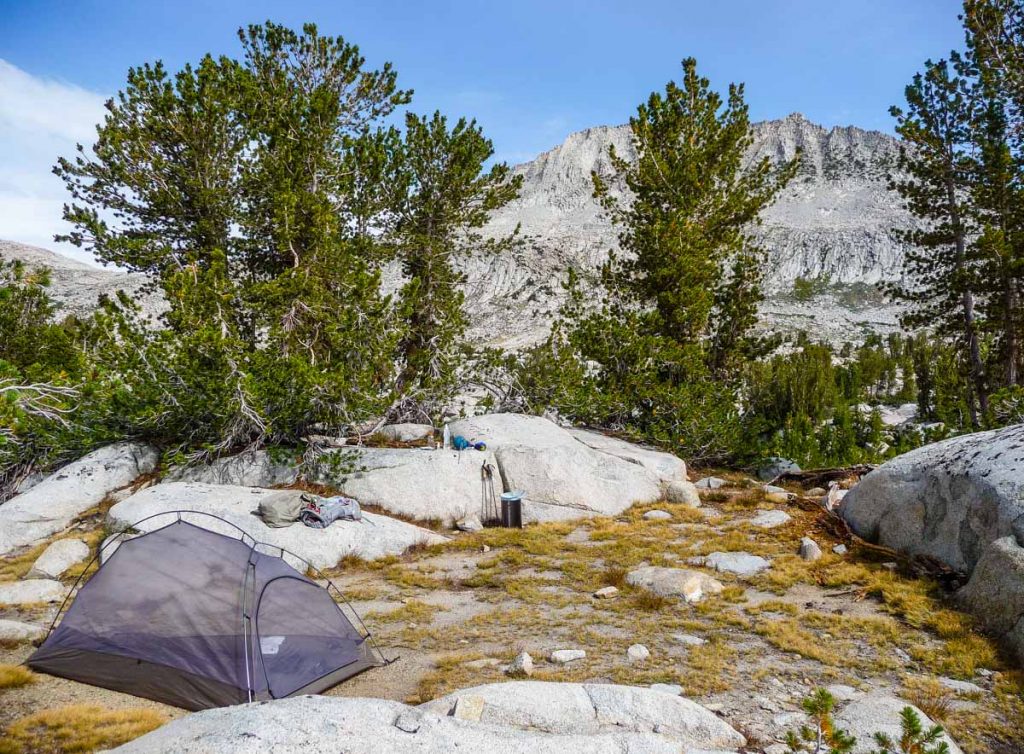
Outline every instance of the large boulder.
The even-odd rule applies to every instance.
[[[882,733],[887,735],[898,744],[901,737],[901,724],[900,713],[906,707],[911,707],[920,717],[925,729],[932,727],[935,723],[918,708],[898,698],[882,693],[873,693],[855,699],[841,708],[835,717],[836,727],[853,735],[857,740],[851,754],[869,754],[877,750],[874,739],[874,733]],[[962,754],[961,750],[948,735],[943,735],[942,740],[949,746],[949,754]]]
[[[447,754],[452,751],[481,752],[508,754],[681,754],[680,744],[669,737],[653,733],[629,733],[608,724],[601,733],[561,734],[465,719],[465,715],[448,716],[386,700],[314,696],[300,697],[207,710],[183,717],[114,750],[120,754],[189,754],[200,751],[221,754],[251,754],[256,751],[280,754],[394,754]],[[480,708],[470,704],[466,711],[473,714]]]
[[[324,529],[314,529],[298,523],[286,528],[270,528],[255,513],[262,498],[272,495],[280,495],[282,491],[238,486],[180,482],[172,482],[147,488],[112,507],[108,514],[108,526],[118,530],[132,527],[144,533],[162,527],[174,519],[167,512],[186,510],[210,514],[224,520],[226,524],[208,516],[185,514],[181,516],[198,525],[236,537],[240,529],[257,541],[287,550],[318,568],[332,567],[349,555],[369,559],[400,553],[415,544],[444,542],[444,538],[431,531],[385,516],[364,512],[362,522],[339,521]],[[284,558],[297,567],[303,566],[299,560],[285,552]],[[293,494],[302,495],[297,489]]]
[[[180,467],[171,470],[165,478],[165,482],[183,481],[213,484],[259,487],[268,487],[293,484],[299,476],[299,459],[291,459],[262,450],[257,450],[217,459],[209,464]]]
[[[686,462],[670,453],[639,445],[593,431],[578,429],[568,429],[569,434],[591,448],[641,466],[652,472],[663,482],[688,481]]]
[[[839,510],[853,530],[864,538],[907,553],[934,557],[951,567],[971,574],[968,584],[959,592],[959,599],[995,633],[1002,635],[1024,664],[1024,424],[962,436],[913,450],[892,460],[870,473],[844,497]]]
[[[661,498],[660,478],[642,465],[595,449],[577,439],[565,429],[542,417],[513,414],[491,414],[455,421],[450,426],[451,433],[472,440],[484,441],[494,453],[505,491],[523,490],[525,494],[523,515],[526,521],[560,520],[599,515],[616,515],[635,503],[651,502]]]
[[[690,700],[641,687],[604,684],[554,683],[537,681],[509,681],[461,690],[424,704],[421,708],[443,716],[451,714],[462,698],[478,698],[483,700],[480,722],[502,727],[535,730],[558,735],[592,735],[616,731],[639,733],[653,733],[688,747],[731,749],[745,745],[744,737],[710,711]]]
[[[968,583],[956,595],[968,610],[979,616],[990,630],[1003,636],[1005,640],[1020,662],[1024,666],[1024,550],[1013,537],[1004,537],[990,544],[975,567]]]
[[[154,471],[160,456],[155,448],[142,444],[125,442],[103,447],[64,467],[0,506],[0,555],[4,555],[17,548],[37,543],[63,530],[78,516],[96,506],[112,492],[128,485],[141,475]]]
[[[956,570],[970,572],[976,566],[986,547],[997,539],[1012,536],[1024,547],[1024,424],[1001,429],[965,435],[919,448],[889,461],[867,475],[843,499],[839,510],[856,534],[868,540],[908,553],[933,556]]]
[[[481,515],[482,503],[481,466],[487,462],[493,469],[493,483],[496,497],[502,492],[501,480],[493,453],[470,450],[459,451],[419,448],[346,448],[326,452],[315,468],[309,471],[309,479],[336,487],[363,504],[377,506],[391,513],[421,521],[438,521],[449,526],[457,521]]]

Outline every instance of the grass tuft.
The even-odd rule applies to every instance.
[[[25,667],[18,665],[0,664],[0,690],[5,689],[18,688],[37,681],[37,677],[32,671]]]
[[[109,710],[96,705],[74,705],[37,712],[9,724],[0,742],[0,754],[28,754],[36,752],[60,752],[68,754],[94,751],[118,746],[156,729],[166,721],[166,717],[152,710],[144,709]]]

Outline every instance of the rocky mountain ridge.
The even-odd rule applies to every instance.
[[[912,219],[886,185],[896,166],[900,143],[893,136],[852,127],[824,128],[795,113],[783,119],[755,124],[748,163],[767,157],[777,164],[792,159],[800,148],[803,167],[775,204],[763,212],[763,224],[752,233],[767,251],[762,322],[768,329],[811,329],[836,341],[872,331],[888,331],[896,328],[896,309],[884,303],[873,286],[899,277],[904,249],[893,229],[911,226]],[[483,315],[474,317],[474,332],[480,339],[498,339],[512,347],[540,339],[562,300],[560,284],[570,266],[583,272],[596,269],[617,244],[616,233],[592,196],[591,171],[610,178],[613,173],[607,147],[612,146],[626,159],[635,156],[628,126],[590,128],[570,135],[561,145],[514,169],[524,180],[521,197],[495,213],[487,230],[495,235],[511,233],[518,223],[526,240],[519,249],[501,258],[467,260],[468,297]],[[812,300],[801,301],[792,294],[796,279],[816,280],[818,290]]]
[[[904,248],[893,229],[911,226],[913,220],[886,186],[899,153],[899,140],[882,133],[847,126],[826,129],[797,114],[756,124],[748,162],[767,156],[775,162],[790,160],[800,148],[804,159],[799,173],[774,205],[763,212],[763,224],[752,232],[767,251],[762,326],[767,329],[812,330],[819,336],[838,341],[895,329],[897,310],[879,295],[875,284],[899,278]],[[571,266],[585,274],[594,271],[617,244],[616,233],[592,196],[591,171],[611,177],[608,147],[612,144],[623,157],[633,155],[628,126],[599,127],[571,134],[563,143],[514,169],[524,180],[520,198],[495,213],[485,232],[493,236],[505,235],[520,227],[523,241],[516,249],[496,257],[472,257],[462,260],[473,339],[515,349],[542,340],[564,297],[560,283]],[[0,240],[0,257],[48,265],[54,270],[53,295],[67,312],[83,313],[95,305],[96,296],[123,287],[137,292],[142,279],[116,270],[94,268],[41,249]],[[796,279],[815,280],[813,296],[796,296],[793,289]]]

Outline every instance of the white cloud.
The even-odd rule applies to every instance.
[[[59,156],[72,156],[77,142],[87,146],[95,139],[95,125],[103,119],[105,97],[69,83],[33,76],[0,58],[0,239],[11,240],[60,251],[86,261],[88,255],[67,244],[56,244],[52,239],[56,233],[68,232],[68,225],[61,220],[62,206],[69,199],[63,184],[51,171]]]

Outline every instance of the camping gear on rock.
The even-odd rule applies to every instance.
[[[294,490],[284,490],[265,497],[260,501],[256,514],[266,525],[275,528],[282,528],[292,525],[299,519],[299,515],[303,505],[303,497]]]
[[[502,526],[509,528],[523,528],[522,515],[522,499],[525,493],[519,489],[515,491],[506,492],[501,495],[501,518]]]
[[[189,511],[156,514],[178,516],[165,526],[129,539],[114,535],[100,550],[121,539],[115,551],[83,585],[70,607],[62,616],[63,604],[44,642],[26,662],[34,670],[194,710],[322,692],[368,669],[386,664],[354,610],[354,624],[326,589],[284,561],[284,549],[256,542],[242,530],[216,516]],[[239,532],[238,536],[228,536],[182,519],[198,517],[219,529]],[[323,575],[306,563],[320,579]]]
[[[452,446],[454,450],[459,451],[465,450],[471,448],[481,451],[485,451],[487,447],[485,442],[472,440],[468,440],[461,435],[456,435],[452,440]]]
[[[342,496],[322,497],[311,495],[302,495],[303,505],[299,514],[299,520],[308,527],[321,529],[326,528],[338,520],[360,521],[362,517],[360,506],[356,500]]]

